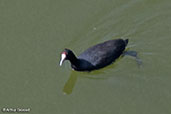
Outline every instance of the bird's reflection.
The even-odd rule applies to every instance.
[[[65,84],[63,90],[64,94],[71,94],[74,87],[76,83],[78,77],[78,73],[74,71],[72,71],[69,78]]]

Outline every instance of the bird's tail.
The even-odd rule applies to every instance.
[[[130,39],[125,39],[127,40],[123,40],[125,41],[125,45],[127,45],[129,40]]]

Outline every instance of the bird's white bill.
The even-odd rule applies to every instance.
[[[66,57],[66,54],[64,53],[62,53],[61,56],[60,66],[62,66],[62,64]]]

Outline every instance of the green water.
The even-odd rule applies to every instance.
[[[40,0],[35,1],[31,0],[0,0],[0,92],[0,109],[4,108],[30,108],[30,114],[171,114],[171,65],[171,55],[170,51],[171,45],[171,1],[169,0],[107,0],[84,0],[86,1],[76,0],[70,1],[58,0],[54,1]],[[59,66],[60,54],[64,48],[71,48],[77,56],[84,50],[93,45],[107,40],[119,38],[120,37],[124,39],[129,38],[129,42],[128,46],[129,50],[136,50],[144,64],[139,68],[133,58],[126,56],[120,59],[115,63],[103,69],[89,73],[83,73],[72,71],[69,62],[65,62],[62,67]]]

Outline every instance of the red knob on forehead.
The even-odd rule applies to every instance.
[[[67,55],[67,54],[64,50],[64,52],[61,53]]]

